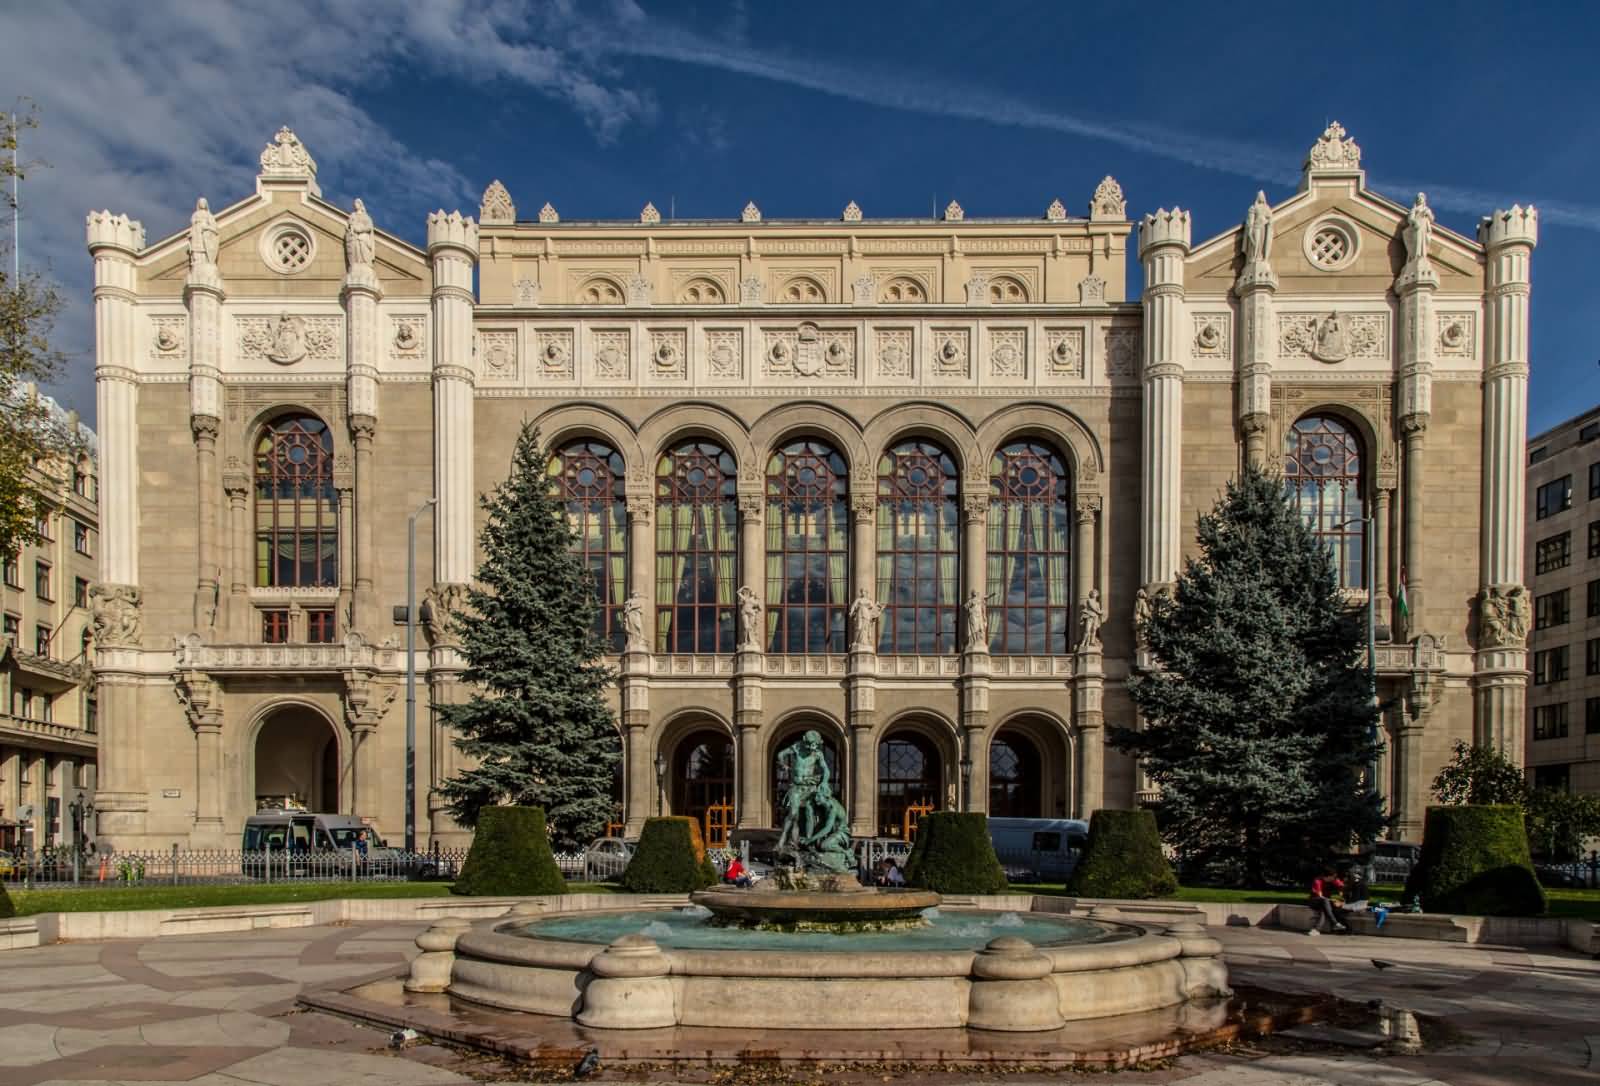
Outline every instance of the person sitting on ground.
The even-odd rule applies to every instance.
[[[1308,904],[1317,914],[1317,927],[1313,931],[1320,931],[1325,920],[1331,927],[1335,933],[1348,931],[1345,911],[1335,903],[1335,897],[1342,894],[1345,885],[1334,873],[1332,867],[1324,867],[1323,873],[1312,881]]]
[[[723,876],[725,882],[740,887],[747,887],[751,885],[751,880],[748,872],[742,864],[738,856],[734,856],[729,861]]]

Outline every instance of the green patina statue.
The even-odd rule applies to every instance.
[[[820,734],[809,729],[800,740],[778,753],[779,764],[788,772],[789,786],[784,799],[784,816],[776,853],[792,857],[795,868],[802,871],[841,874],[854,870],[855,861],[851,839],[848,813],[833,793],[830,774]]]

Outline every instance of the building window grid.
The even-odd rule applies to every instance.
[[[766,637],[769,652],[795,655],[841,653],[845,651],[850,562],[848,506],[848,469],[843,457],[831,446],[817,439],[803,438],[786,443],[768,462],[766,476]]]
[[[1591,638],[1586,641],[1585,650],[1585,672],[1586,676],[1600,675],[1600,638]]]
[[[1587,582],[1586,618],[1600,617],[1600,578]]]
[[[272,609],[262,611],[262,642],[268,644],[283,644],[289,642],[290,616],[288,609]]]
[[[1556,704],[1538,706],[1533,709],[1533,737],[1535,741],[1567,738],[1569,734],[1568,702],[1561,702]]]
[[[46,513],[37,518],[35,524],[36,533],[43,542],[54,542],[53,514]]]
[[[34,652],[36,656],[47,657],[51,656],[52,634],[52,628],[43,624],[36,624]]]
[[[73,520],[74,546],[75,553],[85,556],[92,557],[92,546],[90,530],[88,526],[79,521]]]
[[[1060,655],[1069,652],[1071,501],[1069,476],[1061,455],[1038,442],[1022,441],[1005,445],[991,460],[991,498],[988,516],[987,584],[992,602],[988,611],[990,651],[997,654],[1034,655]]]
[[[1585,706],[1585,735],[1600,734],[1600,696],[1586,697]]]
[[[1600,520],[1590,522],[1587,531],[1587,558],[1592,559],[1600,557]]]
[[[732,653],[735,643],[734,600],[738,579],[737,469],[733,456],[711,441],[694,440],[682,443],[659,459],[656,472],[657,522],[656,566],[658,650],[665,653]]]
[[[1570,563],[1571,551],[1571,533],[1568,531],[1539,541],[1536,545],[1536,574],[1544,574],[1565,567]]]
[[[333,482],[332,434],[319,419],[298,415],[281,418],[268,425],[257,444],[255,466],[257,567],[256,584],[263,587],[329,587],[337,585],[338,519],[337,497]]]
[[[1540,630],[1554,626],[1566,624],[1569,620],[1569,606],[1570,592],[1568,588],[1545,594],[1535,598],[1535,629]]]
[[[1571,508],[1572,497],[1572,478],[1569,474],[1539,486],[1536,492],[1536,519],[1541,520]]]
[[[573,546],[593,580],[597,605],[594,622],[594,634],[612,651],[621,651],[626,638],[621,618],[627,595],[628,539],[625,486],[625,466],[622,456],[610,446],[597,441],[580,441],[567,444],[550,458],[548,469],[555,500],[563,504],[573,535]]]
[[[3,632],[4,640],[13,648],[19,648],[21,619],[17,614],[5,613],[3,620]]]
[[[1536,651],[1534,655],[1534,685],[1545,685],[1567,680],[1569,671],[1568,646],[1563,645]]]
[[[20,575],[20,563],[17,555],[12,555],[3,560],[3,579],[6,586],[18,589],[22,587]]]
[[[35,582],[34,589],[36,597],[41,600],[48,602],[53,600],[51,581],[51,567],[47,562],[37,561],[35,567]]]
[[[307,637],[308,643],[323,644],[332,644],[336,639],[336,628],[335,611],[330,608],[306,609]]]
[[[89,608],[89,591],[90,583],[86,578],[78,577],[74,579],[74,591],[73,606],[80,608]]]
[[[1362,451],[1357,434],[1341,420],[1327,415],[1311,415],[1297,421],[1287,438],[1285,454],[1285,487],[1314,535],[1328,547],[1335,563],[1341,587],[1360,588],[1365,586],[1364,488],[1362,474]]]
[[[1600,499],[1600,461],[1596,461],[1589,466],[1588,473],[1588,491],[1590,500]]]
[[[885,654],[924,655],[955,653],[960,647],[957,638],[960,574],[960,533],[957,468],[952,457],[940,447],[922,439],[898,443],[879,459],[877,538],[877,594],[882,607],[878,652]]]

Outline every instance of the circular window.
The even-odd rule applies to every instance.
[[[282,274],[296,274],[308,268],[315,254],[315,243],[311,234],[299,223],[289,223],[267,233],[262,240],[262,258],[271,269]]]
[[[1350,264],[1355,258],[1358,248],[1358,234],[1350,225],[1338,220],[1327,220],[1318,224],[1305,234],[1305,250],[1307,258],[1314,267],[1326,271],[1338,270]]]

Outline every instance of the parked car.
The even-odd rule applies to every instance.
[[[592,842],[583,853],[583,877],[585,881],[607,881],[620,879],[635,851],[636,844],[620,838],[602,837]]]
[[[1049,882],[1065,881],[1074,870],[1088,837],[1088,822],[1072,819],[1015,818],[988,818],[989,831],[997,855],[1009,881],[1024,882],[1030,881]]]
[[[292,877],[337,877],[352,872],[358,877],[386,877],[426,880],[455,877],[454,859],[437,858],[425,853],[407,853],[388,844],[374,829],[357,816],[270,808],[247,818],[241,843],[245,853],[242,873],[257,878],[282,874]],[[358,838],[366,833],[364,850]]]

